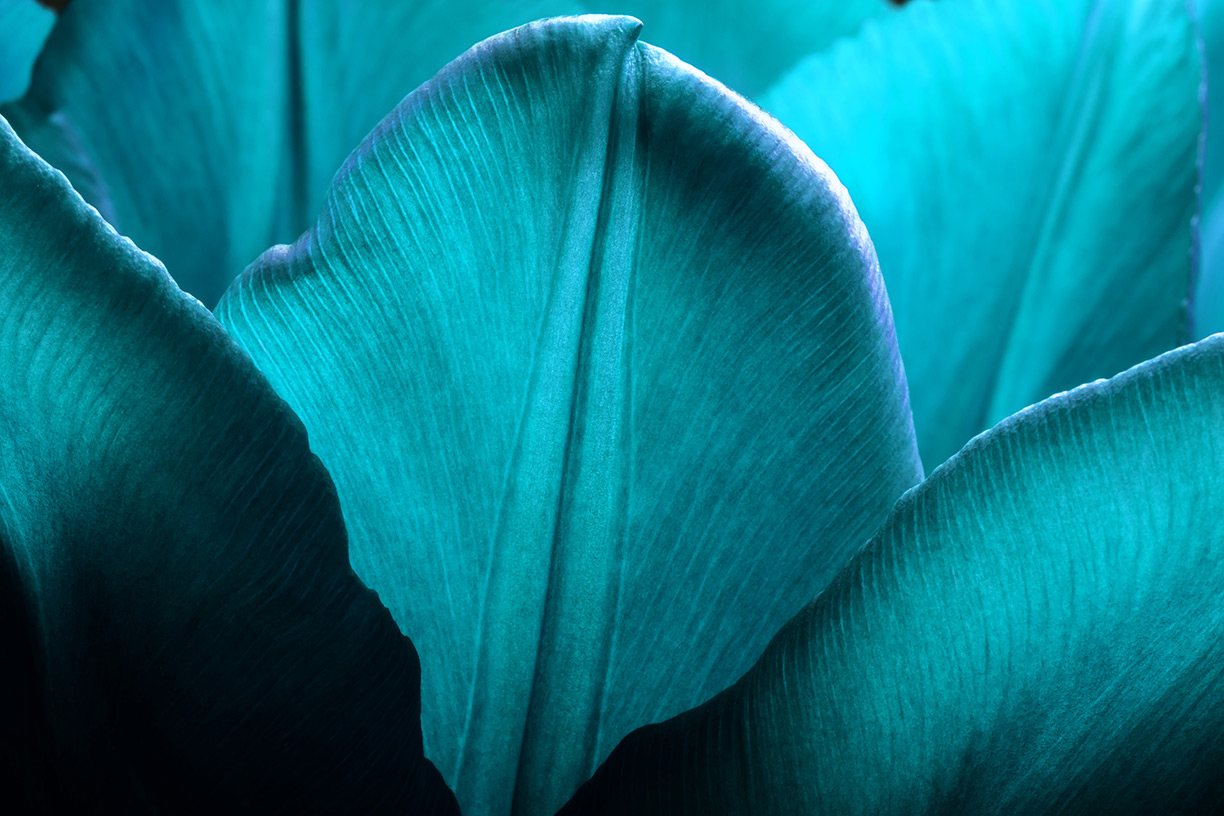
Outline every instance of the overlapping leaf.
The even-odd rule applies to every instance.
[[[291,56],[285,0],[203,3],[150,0],[82,1],[70,3],[57,24],[36,67],[29,95],[3,112],[31,148],[71,176],[70,180],[125,235],[164,261],[181,287],[212,305],[240,268],[273,242],[294,237],[292,96],[286,67]]]
[[[886,8],[881,0],[809,3],[804,0],[771,0],[767,3],[719,2],[590,2],[583,0],[385,2],[381,0],[225,0],[203,4],[189,0],[75,0],[67,6],[39,64],[30,95],[2,112],[33,149],[67,174],[73,183],[117,228],[163,260],[178,283],[211,307],[237,273],[270,243],[292,240],[314,220],[333,174],[354,147],[388,110],[462,51],[486,37],[542,17],[591,11],[639,14],[656,33],[660,42],[746,93],[757,93],[803,55],[821,48]]]
[[[911,4],[879,23],[867,25],[859,37],[797,67],[761,101],[827,162],[849,190],[874,240],[889,292],[912,395],[920,450],[929,471],[975,434],[1003,417],[1050,394],[1124,369],[1187,340],[1200,123],[1198,50],[1186,4],[1161,0],[1035,0],[1031,2],[963,1]]]
[[[316,450],[337,481],[357,573],[378,592],[422,654],[425,745],[469,812],[552,813],[627,731],[706,700],[745,670],[778,627],[808,601],[874,530],[897,496],[920,477],[902,373],[874,252],[843,188],[808,150],[752,107],[659,49],[637,43],[638,22],[624,18],[578,18],[528,26],[481,44],[402,102],[339,172],[318,225],[292,246],[271,249],[249,269],[217,308],[222,322],[304,420]]]
[[[1195,0],[1203,41],[1206,89],[1206,134],[1202,173],[1200,237],[1200,275],[1195,294],[1195,331],[1198,338],[1224,330],[1224,69],[1224,4],[1215,0]]]
[[[8,712],[0,731],[6,812],[390,812],[455,813],[454,799],[421,752],[417,657],[376,597],[357,580],[347,562],[345,531],[333,485],[306,443],[302,426],[206,310],[175,287],[162,266],[120,237],[0,121],[0,556],[0,641],[4,646]]]
[[[1224,465],[1224,336],[1168,353],[1107,382],[1088,385],[1023,411],[977,439],[904,498],[877,536],[820,597],[781,631],[755,667],[734,687],[699,709],[630,735],[562,814],[629,813],[640,814],[1119,813],[1206,813],[1223,806],[1224,722],[1224,510],[1217,477]]]

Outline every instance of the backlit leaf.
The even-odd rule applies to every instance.
[[[920,449],[928,471],[952,454],[972,436],[1020,408],[1058,391],[1117,372],[1190,339],[1186,302],[1190,293],[1200,125],[1198,49],[1186,3],[1164,0],[962,0],[937,3],[917,2],[864,29],[860,36],[798,66],[761,101],[828,163],[846,185],[877,246],[910,386]]]
[[[707,699],[748,668],[775,629],[804,605],[874,530],[899,494],[920,477],[899,357],[871,244],[840,184],[809,151],[756,109],[666,53],[637,42],[637,21],[590,16],[530,25],[478,45],[405,100],[351,157],[337,176],[319,224],[292,246],[274,248],[253,264],[218,307],[218,317],[305,421],[313,447],[336,478],[357,572],[382,598],[422,654],[425,745],[469,813],[552,813],[627,731]]]
[[[978,438],[901,500],[888,522],[823,595],[781,630],[754,668],[735,686],[709,703],[668,722],[642,729],[626,739],[562,814],[683,814],[1208,813],[1223,806],[1224,716],[1224,518],[1218,476],[1224,466],[1224,336],[1179,349],[1106,382],[1087,385],[1021,412]]]

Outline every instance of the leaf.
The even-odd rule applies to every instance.
[[[333,484],[309,449],[300,424],[207,311],[175,287],[159,263],[119,236],[0,120],[0,556],[0,633],[11,705],[0,733],[10,812],[247,812],[274,813],[396,812],[456,813],[454,798],[421,753],[417,656],[374,595],[357,580],[347,562],[345,532]]]
[[[699,709],[631,734],[562,813],[706,814],[845,813],[1198,813],[1218,811],[1222,803],[1224,623],[1221,496],[1217,476],[1224,464],[1224,336],[1176,350],[1115,378],[1075,389],[1021,412],[978,438],[901,500],[883,528],[822,595],[779,632],[759,662],[734,687]]]
[[[865,21],[891,13],[885,0],[773,0],[749,4],[741,0],[695,0],[661,3],[656,0],[618,0],[614,2],[586,0],[584,5],[591,11],[625,14],[642,19],[653,43],[744,95],[753,96],[765,91],[802,57],[824,50],[839,39],[856,33]]]
[[[1200,128],[1199,66],[1193,28],[1183,3],[1144,0],[999,3],[993,0],[914,4],[863,30],[859,37],[799,65],[760,101],[824,158],[850,191],[877,246],[911,390],[920,450],[928,470],[948,457],[975,434],[1015,411],[1050,394],[1124,369],[1190,339],[1186,304],[1191,282],[1197,151]]]
[[[469,813],[552,813],[627,731],[705,700],[747,669],[774,630],[809,600],[874,530],[899,494],[921,477],[887,304],[871,245],[842,187],[809,151],[755,108],[659,49],[636,43],[639,22],[626,18],[583,17],[529,25],[480,44],[402,102],[338,173],[319,224],[292,246],[273,248],[253,264],[219,304],[217,316],[303,419],[315,450],[334,476],[351,536],[351,561],[421,650],[425,746]]]
[[[1200,239],[1200,272],[1194,300],[1195,333],[1200,338],[1224,330],[1224,182],[1224,81],[1224,4],[1210,0],[1195,0],[1203,41],[1206,90],[1206,129],[1202,173]]]
[[[158,0],[74,1],[65,9],[37,65],[29,94],[17,104],[0,111],[18,126],[27,145],[70,175],[71,182],[123,233],[164,261],[181,287],[212,305],[245,264],[272,243],[293,238],[302,227],[294,219],[292,164],[294,147],[290,104],[288,19],[283,0],[207,4]],[[46,126],[50,117],[60,117],[61,127]],[[92,196],[105,189],[105,201]]]
[[[0,103],[7,102],[24,94],[28,86],[32,67],[56,19],[55,13],[32,0],[0,0],[0,30],[4,36],[0,40]]]
[[[824,46],[886,7],[880,0],[812,4],[806,0],[778,0],[750,6],[728,0],[662,4],[544,0],[386,3],[381,0],[268,0],[202,4],[185,0],[77,0],[69,5],[41,60],[30,96],[2,111],[31,148],[69,175],[71,182],[121,231],[165,261],[177,283],[211,307],[238,272],[270,243],[290,240],[313,222],[336,168],[389,109],[474,42],[537,18],[593,10],[641,11],[649,25],[657,17],[659,35],[699,61],[700,67],[756,93],[802,56]],[[47,128],[43,122],[54,113],[68,124]]]

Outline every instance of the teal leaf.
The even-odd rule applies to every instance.
[[[593,12],[634,16],[642,20],[653,42],[743,94],[760,94],[801,58],[857,31],[864,21],[888,12],[884,0],[844,0],[816,2],[809,0],[773,0],[751,3],[738,0],[523,0],[504,2],[440,0],[392,4],[370,0],[316,2],[303,6],[300,23],[301,88],[304,110],[306,179],[304,193],[312,217],[322,203],[334,173],[352,149],[405,94],[430,79],[445,63],[480,40],[539,18]]]
[[[379,0],[266,0],[212,3],[176,0],[72,0],[48,43],[28,97],[2,111],[30,147],[69,176],[71,182],[117,229],[163,260],[178,284],[211,307],[242,268],[271,243],[291,240],[314,221],[337,167],[385,113],[458,54],[483,38],[542,17],[591,11],[640,13],[667,45],[747,94],[762,90],[802,56],[822,48],[886,8],[882,0],[827,3],[787,0],[750,4],[735,0],[672,2],[557,0],[386,2]]]
[[[654,43],[742,94],[754,97],[768,89],[780,76],[806,55],[822,51],[839,39],[856,33],[866,21],[892,13],[886,0],[772,0],[747,4],[744,0],[692,0],[662,3],[657,0],[584,0],[588,10],[632,15],[642,20]]]
[[[1204,204],[1215,198],[1224,180],[1224,123],[1219,122],[1224,103],[1224,5],[1216,0],[1193,0],[1203,45],[1206,88],[1206,146],[1202,177]]]
[[[748,103],[659,49],[637,43],[637,20],[586,16],[530,25],[481,43],[415,92],[384,120],[338,173],[318,225],[293,245],[270,249],[247,270],[218,306],[216,315],[305,422],[314,449],[336,479],[356,571],[379,595],[421,653],[425,747],[470,813],[552,813],[630,729],[677,713],[715,694],[749,667],[774,631],[817,593],[884,518],[897,496],[921,477],[889,311],[871,244],[841,185],[803,145]]]
[[[54,12],[32,0],[0,0],[0,104],[16,99],[25,93],[29,83],[32,67],[56,19]]]
[[[227,813],[456,812],[455,800],[421,752],[417,657],[377,598],[356,579],[346,559],[346,535],[335,490],[295,417],[207,311],[176,288],[160,264],[120,237],[0,120],[0,467],[0,640],[5,648],[6,712],[0,731],[6,812]]]
[[[1224,604],[1224,510],[1218,485],[1224,462],[1224,336],[1218,336],[1028,408],[979,437],[902,499],[877,535],[819,598],[779,632],[755,667],[733,687],[701,708],[630,735],[562,813],[707,814],[1049,813],[1217,813],[1224,802],[1224,741]]]
[[[1202,175],[1200,239],[1200,273],[1195,295],[1194,311],[1196,336],[1201,337],[1224,330],[1224,4],[1215,0],[1195,0],[1203,41],[1206,87],[1206,133]]]
[[[294,237],[301,228],[293,224],[291,93],[286,67],[291,54],[284,0],[235,3],[167,2],[163,0],[75,0],[65,9],[38,62],[28,96],[2,111],[32,149],[69,175],[71,183],[124,234],[165,262],[179,286],[212,305],[244,265],[270,244]],[[60,126],[47,126],[57,116]]]
[[[890,297],[910,388],[920,451],[929,470],[998,419],[1053,393],[1127,368],[1187,340],[1200,121],[1199,64],[1193,26],[1184,3],[1146,0],[1038,0],[1010,3],[964,0],[959,2],[913,3],[881,21],[867,24],[859,36],[799,65],[760,101],[823,158],[846,185],[876,245]]]

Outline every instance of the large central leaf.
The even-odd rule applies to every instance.
[[[803,606],[874,530],[898,495],[920,477],[902,372],[874,251],[841,185],[805,147],[742,100],[658,49],[638,43],[633,19],[592,17],[534,24],[482,43],[404,101],[352,156],[336,178],[318,226],[291,247],[273,248],[255,263],[222,301],[217,314],[302,418],[342,497],[354,568],[380,595],[421,653],[425,745],[469,812],[552,812],[627,731],[705,700],[747,669],[779,626]]]

